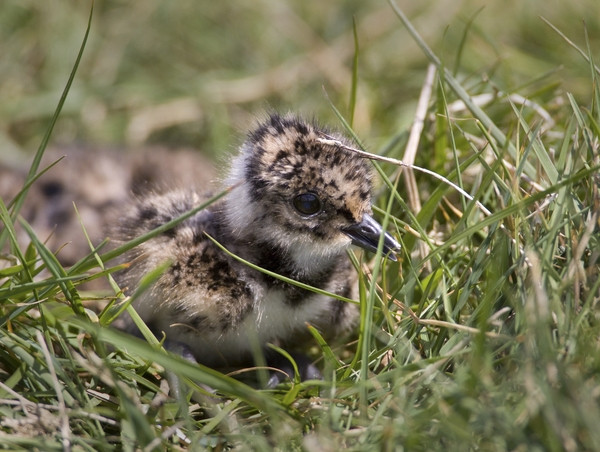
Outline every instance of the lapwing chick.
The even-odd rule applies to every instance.
[[[280,360],[267,352],[268,342],[297,349],[308,339],[307,324],[317,327],[327,338],[347,333],[357,323],[358,311],[355,305],[297,287],[253,269],[226,254],[210,240],[209,235],[234,254],[264,269],[344,297],[356,298],[356,274],[345,252],[351,243],[374,252],[383,235],[383,253],[395,260],[393,252],[401,246],[371,217],[371,174],[369,162],[347,150],[322,143],[321,138],[332,137],[349,146],[345,138],[296,117],[272,115],[249,134],[232,164],[223,186],[233,188],[223,199],[164,233],[138,246],[128,257],[132,262],[120,282],[133,289],[145,274],[168,261],[169,265],[149,290],[134,302],[134,307],[159,338],[166,334],[166,346],[200,363],[217,368],[253,364],[253,350],[264,349],[269,364],[287,370]],[[193,191],[178,190],[141,198],[131,206],[120,230],[121,239],[127,240],[147,232],[177,217],[208,199],[209,195]],[[302,378],[315,378],[320,374],[297,354]]]

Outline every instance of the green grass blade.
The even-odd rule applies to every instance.
[[[30,184],[35,177],[41,161],[44,152],[46,148],[70,90],[86,46],[90,31],[93,13],[93,4],[92,4],[85,33],[77,56],[64,89],[62,93],[49,125],[44,135],[32,162],[25,185],[28,188]],[[29,189],[25,188],[21,192],[15,199],[11,215],[14,221],[19,213],[26,196]],[[2,238],[0,235],[0,246],[3,242]]]
[[[211,236],[205,232],[205,234],[215,245],[229,256],[249,267],[262,273],[300,288],[336,299],[342,301],[350,303],[356,303],[356,301],[315,287],[278,274],[263,268],[240,257],[230,251]]]

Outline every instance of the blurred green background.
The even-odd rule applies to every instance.
[[[372,149],[409,127],[428,63],[386,1],[257,0],[253,2],[180,0],[176,2],[104,0],[95,2],[90,38],[81,65],[52,139],[52,145],[85,143],[138,146],[148,143],[196,147],[211,156],[232,150],[255,119],[269,109],[300,112],[330,124],[338,124],[323,91],[344,114],[348,112],[354,51],[353,23],[355,19],[360,49],[358,92],[354,128]],[[495,89],[543,98],[546,106],[558,88],[572,92],[582,101],[590,90],[589,65],[539,17],[543,16],[585,49],[587,29],[592,50],[600,48],[600,1],[518,0],[495,1],[453,0],[427,1],[399,0],[397,2],[429,44],[475,93]],[[2,0],[0,7],[0,158],[17,159],[37,148],[69,75],[84,34],[91,1]]]

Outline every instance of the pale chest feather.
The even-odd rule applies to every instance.
[[[316,294],[311,294],[304,298],[301,303],[290,304],[284,291],[278,288],[264,290],[252,300],[252,304],[239,323],[224,327],[228,322],[227,314],[222,318],[215,318],[215,309],[203,311],[199,306],[203,303],[196,302],[193,317],[186,319],[187,315],[182,315],[181,310],[176,315],[167,311],[154,316],[153,327],[166,332],[169,340],[187,345],[198,361],[207,365],[234,365],[247,359],[253,351],[262,349],[266,343],[293,343],[295,336],[303,337],[307,331],[307,323],[320,327],[329,323],[328,319],[333,319],[336,303],[331,298]],[[198,322],[199,317],[202,321]]]

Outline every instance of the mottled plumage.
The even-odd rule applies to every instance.
[[[371,217],[371,175],[369,162],[346,150],[324,145],[318,140],[325,135],[319,128],[298,118],[273,115],[250,134],[233,161],[224,186],[234,188],[224,199],[168,231],[136,248],[128,258],[134,261],[122,278],[123,286],[135,287],[143,275],[166,262],[171,263],[151,289],[135,302],[135,309],[157,334],[165,333],[168,342],[175,348],[183,347],[200,362],[212,366],[232,366],[250,362],[253,343],[263,347],[269,342],[302,347],[308,323],[318,328],[327,336],[336,336],[350,330],[358,320],[356,306],[288,284],[250,268],[222,252],[206,235],[213,237],[235,254],[268,270],[345,297],[355,298],[355,273],[344,251],[353,242],[373,251],[383,231]],[[142,197],[128,209],[128,214],[119,230],[122,239],[126,240],[142,234],[177,217],[208,199],[209,195],[192,190],[178,190],[160,194]],[[385,253],[399,246],[392,237],[385,234]],[[346,142],[345,138],[335,135],[336,139]]]
[[[206,187],[213,178],[212,165],[195,150],[176,150],[152,147],[141,150],[110,149],[91,147],[52,148],[46,151],[40,166],[40,170],[61,160],[39,178],[29,189],[21,214],[31,225],[40,239],[44,241],[50,250],[58,253],[58,257],[64,266],[72,265],[90,252],[88,241],[82,230],[82,223],[94,246],[98,245],[121,220],[120,211],[133,195],[142,197],[150,193],[181,187]],[[19,192],[25,183],[28,167],[0,162],[0,195],[7,204]],[[17,228],[21,244],[25,248],[30,238],[21,228]],[[95,280],[97,288],[101,281]]]

